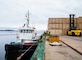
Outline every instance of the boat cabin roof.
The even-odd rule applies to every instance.
[[[35,28],[33,27],[23,27],[19,28],[19,30],[35,30]]]
[[[22,33],[30,33],[34,32],[35,28],[30,27],[26,28],[27,27],[21,27],[23,28],[19,28],[19,32]]]

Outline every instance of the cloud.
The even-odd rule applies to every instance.
[[[38,28],[39,30],[42,29],[40,30],[44,29],[43,30],[47,29],[48,19],[48,18],[53,17],[68,17],[69,15],[69,14],[73,13],[77,15],[75,16],[81,16],[82,14],[81,10],[82,11],[81,5],[82,7],[82,1],[80,0],[68,0],[70,1],[66,0],[0,0],[0,27],[1,27],[5,26],[4,27],[8,26],[15,27],[19,27],[23,25],[25,22],[26,24],[25,16],[27,11],[29,10],[30,12],[30,24],[32,24]],[[46,28],[43,28],[44,26]]]

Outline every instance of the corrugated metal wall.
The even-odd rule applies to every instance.
[[[52,33],[50,34],[57,35],[66,35],[66,34],[69,29],[69,18],[49,18],[48,23],[48,30]],[[78,28],[76,29],[81,29],[82,31],[82,26],[81,28],[82,24],[82,17],[77,17],[79,18],[75,18],[74,20],[75,26]]]

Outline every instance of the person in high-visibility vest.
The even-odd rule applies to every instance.
[[[48,31],[47,34],[50,35],[50,31]]]
[[[44,35],[50,35],[50,31],[46,31],[45,33],[44,31]]]

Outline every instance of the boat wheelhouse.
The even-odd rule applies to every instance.
[[[34,27],[21,27],[23,28],[19,28],[19,32],[17,36],[18,38],[18,42],[19,42],[22,43],[20,42],[25,43],[35,43],[38,39],[36,34],[37,34]]]
[[[35,28],[36,27],[30,27],[29,24],[29,11],[28,14],[28,18],[26,14],[27,19],[27,23],[25,24],[23,24],[25,25],[19,28],[19,33],[17,34],[18,42],[25,44],[25,43],[29,44],[27,43],[35,43],[39,38],[38,39],[37,34]]]

